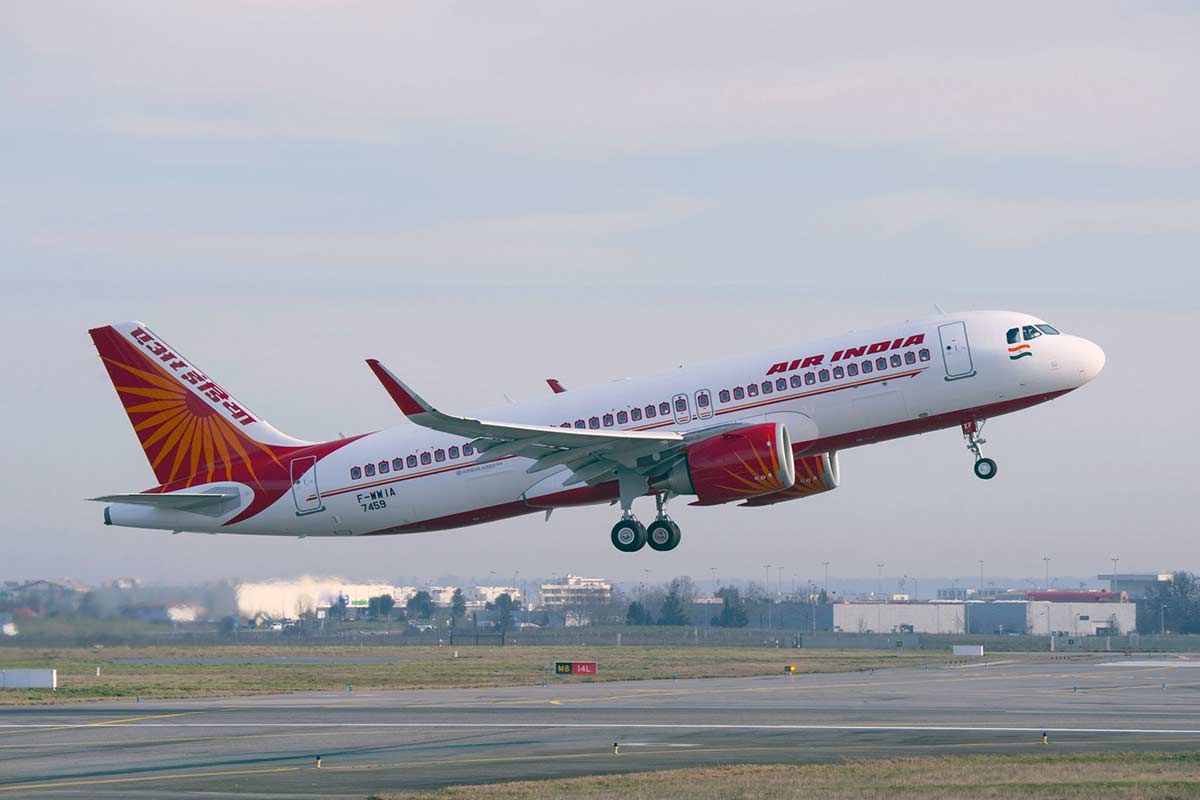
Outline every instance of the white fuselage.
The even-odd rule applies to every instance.
[[[516,423],[608,429],[691,431],[726,422],[767,421],[786,423],[796,454],[826,452],[929,431],[1015,411],[1052,399],[1093,379],[1105,363],[1102,350],[1089,341],[1071,335],[1044,335],[1029,343],[1030,356],[1013,359],[1005,331],[1043,321],[1018,312],[984,311],[948,315],[837,336],[748,357],[550,395],[539,401],[506,406],[473,416]],[[113,524],[154,528],[300,536],[350,536],[453,528],[553,507],[612,501],[616,494],[601,487],[564,487],[566,468],[529,473],[530,459],[513,456],[478,464],[479,453],[464,454],[470,441],[406,423],[358,438],[319,460],[313,472],[258,514],[229,525],[237,510],[217,516],[117,505],[109,509]],[[253,490],[238,484],[243,496]]]

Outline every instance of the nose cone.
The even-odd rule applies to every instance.
[[[1081,385],[1094,379],[1104,368],[1106,361],[1105,353],[1097,344],[1085,339],[1079,339],[1075,344],[1075,361],[1078,371]]]

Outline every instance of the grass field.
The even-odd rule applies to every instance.
[[[732,766],[456,787],[430,792],[380,794],[375,797],[398,800],[545,800],[549,798],[620,798],[624,800],[659,800],[663,798],[686,798],[690,800],[778,800],[782,798],[813,798],[817,800],[917,800],[1026,798],[1032,800],[1170,800],[1176,798],[1200,798],[1200,752],[1183,753],[1157,753],[1014,756],[978,756],[867,760],[818,765]]]
[[[263,694],[346,688],[440,688],[533,685],[541,681],[612,680],[756,676],[782,673],[785,664],[794,664],[800,673],[841,672],[942,662],[946,656],[928,653],[897,654],[877,651],[792,650],[706,647],[474,647],[346,647],[242,646],[210,647],[0,648],[0,668],[57,668],[59,690],[0,690],[0,704],[49,703],[138,696],[150,698]],[[600,664],[597,678],[556,677],[546,670],[553,660],[592,660]],[[387,659],[381,663],[337,663],[355,659]],[[288,662],[295,659],[322,659],[320,663]],[[123,663],[139,659],[155,661],[148,664]],[[200,660],[223,663],[172,663]]]

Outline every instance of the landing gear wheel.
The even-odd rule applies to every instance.
[[[996,463],[993,459],[984,457],[977,460],[974,466],[974,472],[977,477],[984,480],[989,480],[995,476],[997,469]]]
[[[662,552],[673,550],[679,543],[681,536],[679,526],[670,519],[658,519],[647,528],[647,542],[652,549]]]
[[[635,552],[641,549],[647,543],[647,529],[637,520],[629,516],[620,520],[612,529],[611,538],[614,547],[623,552]]]

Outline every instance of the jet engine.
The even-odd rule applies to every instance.
[[[764,506],[810,496],[835,489],[839,484],[839,463],[836,452],[808,455],[795,458],[796,474],[795,482],[790,488],[773,493],[752,497],[740,505],[747,506]]]
[[[796,479],[796,465],[787,429],[783,423],[763,423],[716,435],[688,447],[685,459],[675,464],[665,477],[654,483],[654,488],[682,495],[697,495],[697,501],[692,505],[712,505],[769,495],[790,489]]]

